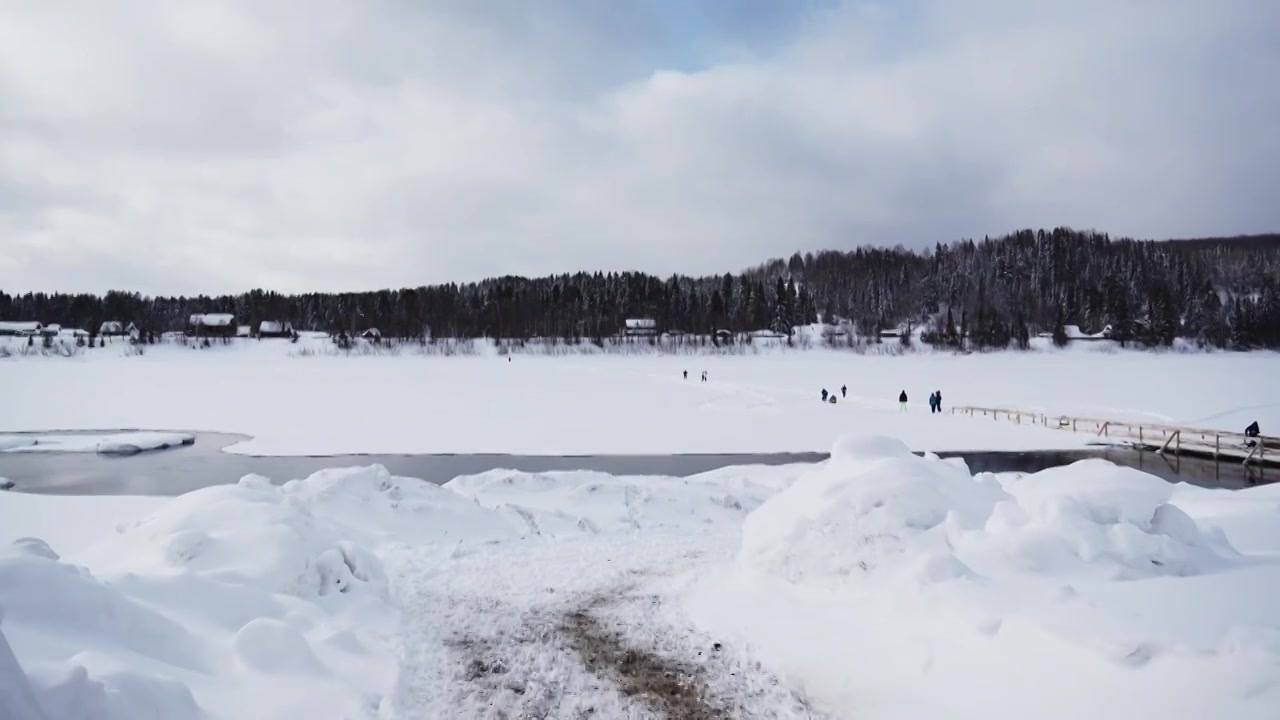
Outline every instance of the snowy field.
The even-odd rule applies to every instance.
[[[667,453],[821,451],[845,433],[873,433],[899,437],[916,450],[1046,449],[1079,446],[1090,436],[929,414],[926,400],[931,391],[942,390],[945,408],[958,405],[998,406],[1045,412],[1181,423],[1237,431],[1257,419],[1266,433],[1280,427],[1280,356],[1275,353],[1197,353],[1097,352],[1089,349],[959,356],[927,352],[899,357],[879,357],[825,350],[742,356],[654,356],[500,357],[291,357],[300,347],[286,342],[248,342],[201,351],[168,345],[149,348],[145,357],[124,357],[119,345],[72,358],[11,357],[0,361],[0,383],[6,391],[0,431],[133,429],[230,432],[253,436],[230,452],[281,455],[362,453],[663,454]],[[819,403],[820,389],[836,391],[846,384],[850,397],[836,406]],[[895,399],[904,388],[911,398],[908,414],[900,413]],[[698,381],[704,369],[711,381]]]
[[[899,718],[1274,719],[1280,693],[1280,485],[1234,492],[1178,486],[1097,460],[1026,476],[971,476],[961,463],[911,455],[896,439],[841,440],[829,462],[807,466],[728,468],[687,479],[496,471],[439,486],[390,476],[378,467],[327,471],[280,487],[254,476],[173,499],[48,497],[0,493],[0,715],[8,720],[366,718]]]

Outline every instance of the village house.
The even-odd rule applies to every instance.
[[[235,337],[238,327],[235,323],[234,315],[227,313],[208,313],[204,314],[194,314],[190,316],[189,321],[190,330],[189,334],[196,337],[224,337],[228,338]]]
[[[290,322],[270,321],[262,321],[259,326],[257,335],[259,339],[266,338],[280,338],[291,337],[294,331]]]
[[[624,335],[628,337],[644,337],[657,335],[657,325],[656,320],[649,318],[634,318],[625,320]]]
[[[43,327],[42,323],[35,321],[0,321],[0,336],[30,336],[40,333]]]

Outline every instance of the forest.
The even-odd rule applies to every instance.
[[[735,334],[767,329],[790,335],[794,326],[825,320],[849,324],[859,335],[878,339],[883,329],[925,328],[925,342],[975,348],[1027,347],[1031,336],[1047,332],[1064,343],[1072,324],[1091,334],[1106,329],[1113,340],[1163,347],[1182,337],[1205,347],[1237,349],[1280,348],[1280,234],[1164,241],[1113,239],[1103,232],[1058,229],[1022,230],[1000,237],[940,243],[928,250],[866,247],[795,255],[719,276],[662,278],[639,272],[582,272],[536,278],[506,276],[479,281],[352,293],[286,295],[262,289],[215,297],[147,297],[125,290],[94,294],[0,293],[0,320],[35,320],[94,331],[105,320],[131,322],[148,334],[184,330],[192,313],[233,313],[238,323],[255,327],[263,320],[290,322],[294,328],[350,335],[377,327],[385,338],[557,338],[572,342],[596,341],[619,334],[627,318],[652,318],[659,331],[715,337],[715,330]]]

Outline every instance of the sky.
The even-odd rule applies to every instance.
[[[1280,4],[1272,0],[1001,0],[865,2],[834,0],[641,0],[597,3],[578,0],[301,0],[193,2],[47,0],[0,4],[0,290],[88,292],[122,289],[165,295],[237,292],[260,287],[284,292],[366,290],[513,275],[621,269],[697,275],[735,271],[796,252],[901,244],[912,248],[1031,227],[1073,226],[1145,239],[1280,231]]]

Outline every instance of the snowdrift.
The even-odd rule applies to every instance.
[[[972,574],[968,563],[976,563],[994,573],[1039,572],[1103,574],[1118,578],[1198,574],[1229,567],[1239,556],[1221,533],[1206,532],[1170,501],[1174,487],[1154,476],[1099,460],[1085,461],[1000,484],[990,473],[972,478],[963,464],[914,455],[896,439],[872,438],[842,441],[834,447],[831,461],[822,469],[774,497],[744,521],[741,557],[746,566],[796,582],[856,582],[870,572],[902,569],[905,560],[925,564],[928,571],[956,577]]]
[[[1280,518],[1273,487],[1233,493],[1171,485],[1144,473],[1093,460],[1026,476],[970,476],[961,463],[911,455],[898,441],[872,438],[837,442],[831,460],[766,501],[744,520],[736,568],[701,582],[686,598],[687,611],[709,632],[752,648],[771,670],[805,685],[819,708],[850,716],[953,717],[957,707],[974,717],[1272,717],[1280,702],[1280,620],[1262,599],[1280,591],[1280,533],[1259,528]],[[1267,554],[1243,554],[1231,540],[1236,534]]]
[[[207,716],[249,718],[360,716],[375,708],[395,671],[390,644],[396,622],[384,560],[405,544],[450,544],[518,537],[520,527],[458,495],[419,480],[396,478],[379,466],[324,471],[279,487],[258,476],[177,497],[143,519],[121,525],[117,532],[64,559],[44,541],[26,538],[0,548],[0,606],[5,612],[4,634],[26,671],[13,677],[1,667],[0,697],[34,718],[57,720],[92,717],[119,720],[153,717],[180,720]],[[36,498],[53,510],[60,498]]]

